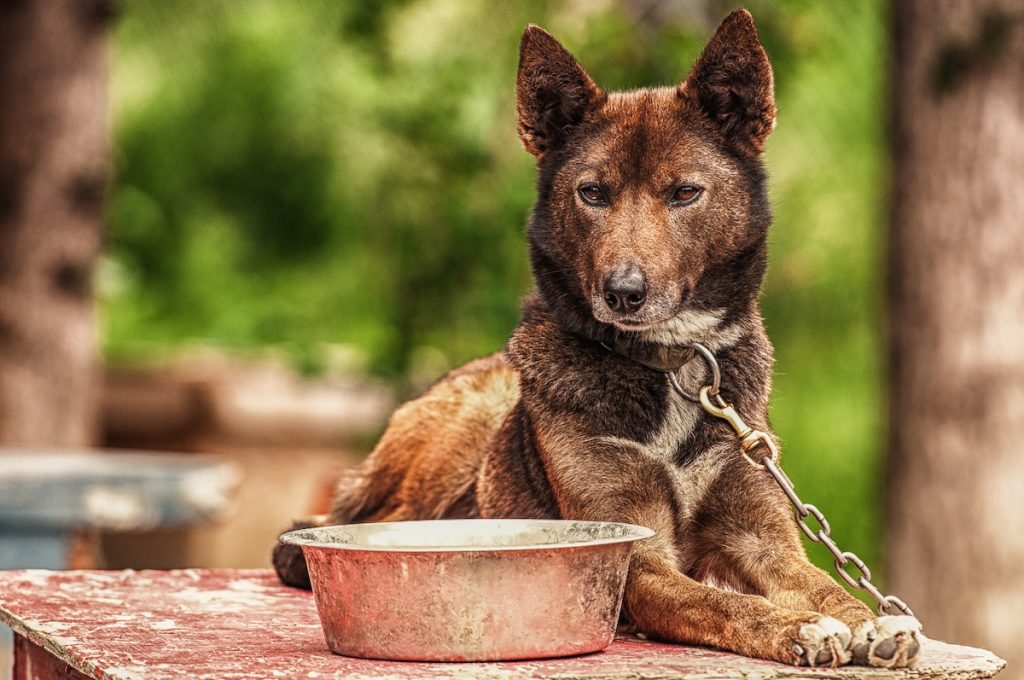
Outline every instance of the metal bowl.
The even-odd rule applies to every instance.
[[[575,655],[601,650],[611,643],[619,614],[632,543],[653,536],[653,530],[629,524],[554,520],[437,520],[348,525],[303,529],[282,534],[280,541],[302,546],[328,648],[334,653],[364,658],[418,661],[471,661],[532,659]]]

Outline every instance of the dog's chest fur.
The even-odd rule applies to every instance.
[[[640,491],[652,492],[656,486],[672,496],[678,527],[685,530],[726,464],[734,458],[718,444],[728,441],[728,428],[704,412],[700,405],[675,391],[666,375],[611,352],[596,342],[582,340],[558,327],[545,304],[537,301],[524,308],[524,319],[508,343],[507,356],[521,377],[521,397],[530,416],[538,446],[525,448],[539,450],[555,486],[579,484],[578,493],[595,494],[607,481],[600,477],[586,483],[589,470],[616,469],[635,476],[631,482]],[[707,314],[698,337],[686,334],[675,341],[701,341],[735,372],[734,349],[744,344],[738,354],[750,358],[750,329],[738,320],[722,324],[722,314]],[[687,394],[695,395],[712,380],[705,360],[695,357],[678,370],[677,376]],[[597,463],[592,456],[620,459],[620,463]],[[738,383],[732,373],[726,377],[735,397]]]
[[[660,426],[649,436],[640,441],[619,437],[601,437],[605,443],[613,443],[659,463],[669,469],[675,484],[681,516],[677,518],[682,525],[689,522],[711,484],[721,473],[725,460],[716,450],[704,451],[688,450],[699,445],[694,440],[695,431],[706,418],[702,407],[669,387],[663,407]],[[696,394],[707,381],[706,370],[701,361],[697,358],[683,367],[677,375],[681,383],[690,394]]]

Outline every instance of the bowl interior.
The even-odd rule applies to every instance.
[[[280,541],[302,546],[354,550],[369,550],[411,552],[511,550],[565,548],[641,540],[654,535],[653,531],[645,527],[623,523],[562,520],[439,520],[354,524],[301,529],[282,534]]]

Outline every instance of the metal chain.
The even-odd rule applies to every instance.
[[[883,595],[872,582],[871,571],[860,557],[850,551],[844,551],[831,536],[831,527],[824,515],[816,506],[802,501],[795,491],[795,486],[779,465],[779,453],[772,437],[766,432],[749,427],[735,409],[718,394],[720,371],[713,353],[702,345],[695,342],[692,346],[707,363],[714,378],[711,385],[702,386],[697,399],[687,393],[674,372],[668,373],[671,385],[681,396],[700,403],[706,412],[727,422],[739,439],[742,455],[746,462],[769,473],[779,486],[794,508],[797,525],[808,539],[824,546],[833,555],[835,571],[850,587],[865,591],[878,603],[878,613],[885,615],[900,613],[913,616],[913,612],[908,605],[895,595]],[[819,528],[815,530],[808,523],[808,517],[813,517]],[[847,570],[848,565],[852,565],[853,573]]]

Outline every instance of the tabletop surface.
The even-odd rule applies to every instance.
[[[883,672],[861,667],[832,670],[800,669],[695,647],[661,644],[620,635],[605,652],[573,658],[541,661],[465,664],[366,661],[333,655],[326,648],[311,593],[281,586],[270,570],[68,571],[21,570],[0,573],[0,621],[79,671],[96,679],[188,678],[376,678],[387,677],[554,678],[773,678],[804,677],[869,678],[928,677],[986,678],[998,672],[1004,663],[990,652],[926,640],[919,666],[909,671]]]

